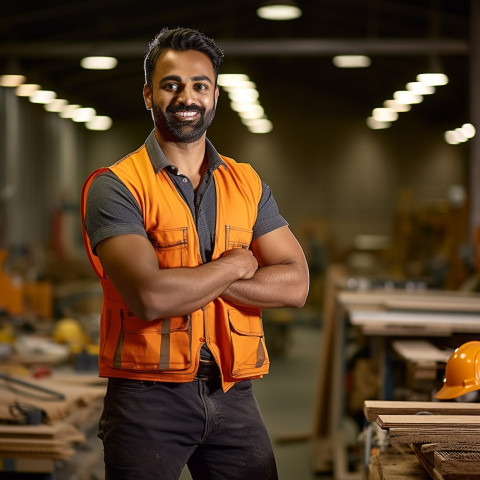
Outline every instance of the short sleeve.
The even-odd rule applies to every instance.
[[[272,192],[269,186],[262,181],[262,194],[258,206],[258,212],[256,221],[253,230],[253,241],[263,235],[288,224],[288,222],[281,216]]]
[[[90,241],[93,253],[96,253],[96,246],[103,240],[110,237],[123,234],[137,234],[147,237],[140,208],[136,200],[128,189],[115,174],[111,172],[101,174],[95,178],[90,186],[87,197],[85,223],[85,228]]]

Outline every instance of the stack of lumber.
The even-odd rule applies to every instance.
[[[376,457],[370,466],[370,478],[407,479],[422,478],[417,476],[386,476],[385,466],[391,461],[392,451],[398,455],[399,448],[410,447],[410,451],[414,453],[428,476],[424,478],[431,478],[435,480],[471,480],[480,478],[480,405],[454,402],[420,402],[366,401],[364,405],[365,415],[368,421],[377,423],[383,430],[387,430],[390,446],[385,455]]]
[[[23,378],[32,388],[2,379],[0,383],[0,472],[26,472],[35,473],[54,472],[56,461],[71,459],[76,453],[76,446],[84,442],[86,435],[85,428],[98,421],[106,385],[103,380],[98,381],[97,377],[66,374],[43,379]],[[31,408],[41,412],[40,422],[35,424],[26,424],[20,413]],[[40,387],[57,394],[57,397],[53,397],[34,387]]]

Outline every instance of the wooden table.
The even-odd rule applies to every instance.
[[[377,339],[380,346],[380,356],[384,354],[381,350],[386,338],[412,336],[420,338],[439,337],[450,337],[453,333],[480,334],[480,294],[451,291],[435,291],[431,290],[419,291],[391,290],[349,291],[345,289],[346,273],[341,266],[332,266],[327,275],[325,305],[322,342],[320,348],[318,389],[312,439],[313,457],[313,468],[317,473],[332,471],[336,480],[360,480],[363,472],[350,472],[347,466],[348,459],[344,425],[346,333],[348,328],[358,327],[363,335]],[[380,376],[386,376],[384,370]]]

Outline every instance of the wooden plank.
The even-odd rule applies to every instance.
[[[410,428],[389,428],[389,441],[391,445],[418,443],[447,443],[452,442],[456,443],[458,449],[464,448],[468,444],[478,444],[479,432],[479,428],[471,429],[446,428],[436,427],[429,429],[417,429],[409,427]]]
[[[429,479],[429,475],[422,466],[414,453],[409,447],[403,446],[390,446],[387,450],[372,458],[372,462],[377,468],[377,476],[372,478],[379,478],[383,480],[425,480]]]
[[[480,431],[480,416],[470,415],[385,415],[383,414],[378,416],[377,420],[377,424],[384,429],[391,428],[400,427],[404,428],[409,427],[420,428],[424,427],[435,428],[443,427],[452,428],[459,428],[464,429],[468,428]]]
[[[414,328],[418,330],[418,333],[422,331],[429,331],[433,334],[452,332],[467,332],[476,333],[480,332],[480,314],[446,313],[420,312],[378,311],[356,310],[350,312],[350,324],[365,328],[370,327],[381,331],[383,328],[385,334],[388,334],[388,329],[393,327]]]
[[[393,342],[392,343],[392,348],[404,360],[414,363],[422,363],[426,362],[437,363],[446,363],[453,352],[453,350],[442,350],[433,345],[431,342],[424,340],[398,340]]]
[[[456,451],[454,452],[434,452],[433,462],[438,471],[444,476],[459,475],[477,475],[477,478],[480,478],[480,452],[470,452]]]
[[[480,415],[480,404],[471,403],[449,402],[424,402],[402,401],[370,400],[364,401],[364,412],[365,416],[369,422],[376,422],[378,415],[384,414],[395,415],[413,415],[422,412],[428,412],[437,415]]]

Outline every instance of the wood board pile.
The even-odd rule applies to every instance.
[[[68,460],[76,453],[76,445],[85,442],[85,430],[98,422],[105,390],[105,383],[102,378],[99,382],[97,377],[69,374],[42,379],[29,378],[27,383],[34,387],[39,387],[61,394],[64,398],[54,398],[38,390],[2,380],[0,384],[0,471],[35,472],[52,472],[56,460]],[[21,410],[26,410],[35,409],[42,412],[41,423],[35,424],[23,424]]]
[[[408,446],[415,455],[430,479],[438,480],[467,480],[480,479],[480,405],[454,402],[406,402],[366,401],[364,405],[365,417],[371,422],[376,422],[383,430],[387,430],[390,446],[386,454],[392,456],[392,449],[398,454],[398,449]],[[390,476],[382,476],[383,470],[379,466],[382,462],[382,455],[377,458],[372,458],[370,469],[380,473],[378,478],[391,480],[399,478],[412,479],[420,477],[406,475],[402,477]]]

